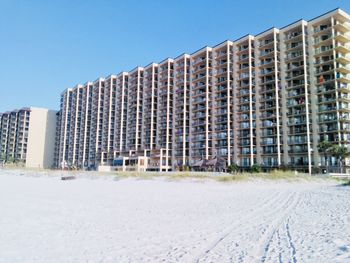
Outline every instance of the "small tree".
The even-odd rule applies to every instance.
[[[331,153],[331,148],[332,150],[333,144],[331,142],[327,141],[323,141],[318,144],[318,148],[319,152],[323,154],[325,158],[326,173],[327,172],[328,174],[328,157]]]
[[[238,171],[239,170],[239,166],[236,164],[232,164],[227,167],[227,172],[232,174],[234,173],[235,175]]]
[[[10,163],[14,163],[15,162],[15,158],[11,156],[12,157],[9,157],[7,161]]]
[[[260,173],[262,169],[260,165],[256,164],[253,164],[251,167],[251,172],[254,173]]]
[[[338,161],[341,173],[343,173],[343,165],[344,167],[346,157],[348,157],[350,156],[350,152],[349,152],[348,148],[342,145],[334,145],[330,150],[331,153]]]
[[[184,165],[183,167],[183,171],[190,171],[190,167],[188,165]]]

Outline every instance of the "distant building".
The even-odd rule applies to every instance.
[[[0,114],[0,162],[9,162],[22,163],[25,167],[32,168],[50,168],[54,167],[54,158],[55,148],[57,113],[56,111],[31,107],[11,111]]]

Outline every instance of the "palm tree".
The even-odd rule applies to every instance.
[[[318,144],[318,149],[321,154],[322,152],[325,158],[325,163],[326,171],[328,174],[328,157],[330,153],[333,146],[334,145],[330,142],[328,141],[323,141]]]
[[[343,172],[342,169],[344,165],[345,158],[350,156],[350,152],[347,147],[346,147],[342,145],[334,145],[330,150],[331,154],[336,158],[337,158],[339,163],[340,169],[341,174]]]

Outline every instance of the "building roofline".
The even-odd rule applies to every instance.
[[[250,36],[252,36],[252,35],[248,33],[249,34],[243,35],[243,36],[238,38],[238,39],[233,40],[233,42],[237,42],[241,40]]]
[[[159,61],[158,65],[164,64],[166,62],[172,62],[175,60],[169,57],[165,59],[163,59],[160,63]]]
[[[152,62],[143,67],[145,69],[146,69],[152,66],[158,66],[158,63]]]
[[[32,109],[43,110],[49,111],[53,111],[57,112],[57,110],[50,109],[41,107],[30,106],[30,107],[25,106],[25,107],[18,108],[16,109],[10,110],[0,113],[0,117],[2,115],[9,115],[14,113],[18,113],[22,111],[31,111]]]
[[[107,80],[114,77],[115,79],[116,77],[116,75],[115,74],[112,74],[108,75],[106,78],[105,76],[105,80]]]
[[[305,21],[303,19],[299,19],[287,25],[280,28],[280,30],[282,30],[288,27],[293,25],[294,24],[301,23],[299,22]]]
[[[233,44],[233,41],[232,41],[228,39],[226,40],[225,40],[219,43],[212,47],[214,49],[215,49],[223,45],[224,44]]]
[[[104,81],[106,80],[102,77],[100,77],[96,79],[93,83],[95,84],[95,83]]]
[[[183,58],[187,56],[188,57],[190,57],[190,54],[186,53],[183,53],[174,58],[174,61],[179,60],[177,59]]]
[[[129,74],[133,73],[138,70],[142,70],[145,68],[138,66],[134,67],[130,72],[129,70]]]
[[[338,7],[334,9],[326,12],[313,18],[307,21],[310,22],[319,18],[326,15],[338,10],[342,10]]]
[[[38,110],[51,111],[58,112],[58,110],[53,110],[53,109],[38,107],[32,106],[28,108],[22,108],[21,111],[22,109],[27,110],[32,110],[33,109]]]
[[[83,86],[85,87],[85,86],[89,85],[93,85],[93,82],[89,81],[88,81],[86,82],[85,82]]]
[[[276,31],[279,32],[279,29],[273,26],[274,27],[272,27],[261,32],[255,35],[255,37],[260,37],[267,33],[269,33],[270,30],[272,34],[274,32]]]
[[[60,95],[63,95],[67,92],[72,91],[72,88],[67,88],[63,90]]]
[[[117,77],[125,76],[126,75],[130,75],[128,74],[130,73],[123,71],[119,73],[118,73]]]
[[[213,47],[205,46],[201,48],[190,54],[190,56],[194,56],[199,53],[207,50],[211,50],[212,48]]]

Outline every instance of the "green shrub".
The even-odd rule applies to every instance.
[[[261,166],[257,164],[255,164],[251,166],[251,172],[254,173],[260,173],[262,170]]]
[[[7,160],[7,162],[12,163],[16,162],[15,161],[15,158],[13,157],[9,157]]]
[[[237,173],[239,169],[239,166],[236,164],[232,164],[227,167],[227,172],[233,174],[233,173]]]
[[[343,186],[350,186],[350,180],[344,183],[343,182]]]
[[[323,171],[322,170],[320,167],[313,167],[312,169],[312,173],[315,174],[319,174]]]

